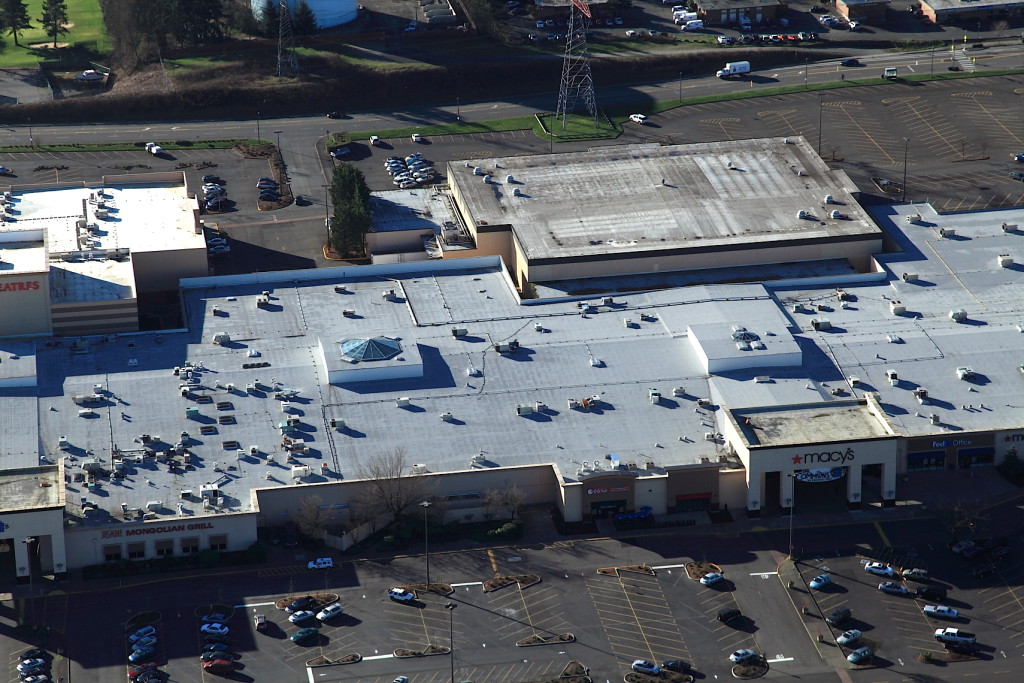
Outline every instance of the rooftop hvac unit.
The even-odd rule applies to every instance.
[[[198,419],[200,416],[200,411],[198,407],[187,407],[185,413],[187,419]]]
[[[589,363],[591,367],[603,367],[604,363],[601,359],[591,356],[589,359]]]
[[[944,238],[956,236],[956,230],[951,228],[940,228],[939,233],[940,237],[944,237]]]
[[[941,423],[940,419],[938,415],[933,413],[929,415],[929,420],[932,425],[937,425]]]
[[[575,399],[569,398],[567,401],[567,408],[570,410],[574,410],[580,408],[580,402]]]
[[[516,181],[512,175],[507,175],[506,178],[506,183],[512,184]]]
[[[474,175],[481,176],[485,175],[484,171],[482,167],[476,166],[478,167],[474,167],[473,171]]]
[[[534,325],[534,330],[538,332],[542,332],[544,331],[544,327],[542,323],[538,322],[537,321]]]
[[[520,188],[516,187],[514,188],[513,189],[513,196],[518,197],[524,196],[523,195],[521,191]]]
[[[913,214],[906,216],[906,222],[913,224],[917,224],[921,222],[922,218],[921,214]]]
[[[344,317],[348,317],[350,318],[355,316],[355,311],[352,309],[343,309],[343,313],[342,311]]]
[[[309,476],[310,470],[307,465],[293,465],[291,469],[291,475],[293,480],[297,480]]]
[[[975,375],[973,368],[966,366],[956,368],[956,374],[958,379],[965,380],[970,380],[974,379]]]
[[[819,331],[831,329],[831,323],[829,319],[825,318],[818,318],[813,320],[812,318],[811,323],[814,330]]]
[[[967,315],[965,310],[961,309],[956,309],[950,311],[948,315],[950,319],[956,322],[963,322],[967,319]]]
[[[256,307],[261,308],[269,306],[269,297],[265,296],[259,296],[256,301]]]
[[[648,389],[648,394],[650,403],[655,405],[660,403],[661,399],[661,394],[659,390],[652,388]]]
[[[158,500],[151,501],[147,501],[145,508],[148,511],[157,511],[163,508],[163,502]]]
[[[452,336],[457,338],[469,335],[468,334],[468,329],[464,327],[452,327],[451,330]]]
[[[477,377],[482,373],[476,368],[471,366],[466,369],[466,375],[472,377]]]
[[[87,220],[85,219],[77,219],[75,224],[77,229],[85,229],[87,226]]]
[[[769,376],[755,376],[754,381],[756,383],[771,383],[773,379]]]
[[[917,281],[919,277],[917,273],[903,273],[902,276],[903,281],[908,282],[912,282]]]
[[[739,341],[735,343],[737,349],[743,351],[747,351],[751,350],[751,346],[749,342],[745,341]]]
[[[388,301],[394,301],[396,298],[396,294],[394,288],[389,290],[385,290],[382,294],[382,299]]]
[[[716,440],[716,435],[712,432],[708,432],[704,434],[704,440],[707,441],[712,442]]]
[[[471,456],[471,463],[480,463],[486,461],[486,456],[482,453]]]
[[[833,195],[829,194],[828,194],[824,196],[824,202],[827,204],[834,204],[835,202]]]
[[[426,464],[413,464],[412,470],[414,474],[425,474],[429,472],[429,469]]]
[[[347,286],[345,285],[335,285],[334,288],[335,293],[346,293],[347,291]]]
[[[682,397],[686,395],[686,391],[684,387],[678,386],[673,388],[673,396]]]
[[[849,384],[853,387],[856,387],[860,385],[860,378],[856,376],[849,376],[848,379]]]
[[[1008,268],[1012,267],[1014,263],[1014,259],[1008,254],[1000,254],[997,259],[997,263],[999,267],[1004,268]]]
[[[345,421],[340,418],[331,418],[329,423],[331,428],[340,429],[344,429],[345,425]]]
[[[922,387],[919,387],[913,390],[913,394],[920,404],[925,404],[928,399],[928,390]]]
[[[485,184],[489,184],[491,182],[491,178],[490,175],[484,175],[483,177],[483,181]]]
[[[889,334],[887,337],[887,343],[903,343],[903,339],[897,335]]]
[[[630,318],[624,318],[623,321],[623,326],[627,328],[631,328],[634,327],[634,323],[632,319]]]
[[[799,210],[797,213],[796,217],[799,219],[805,219],[809,217],[809,215],[808,211],[804,210]]]
[[[830,394],[834,396],[839,396],[844,394],[845,390],[841,387],[835,387],[830,390]]]
[[[829,215],[831,219],[835,219],[836,220],[841,219],[843,218],[843,214],[838,210],[832,210]]]
[[[408,397],[399,397],[395,399],[396,407],[400,407],[409,406],[412,400]]]
[[[443,421],[450,422],[454,419],[452,413],[448,412],[444,412],[439,414],[439,418]]]
[[[1004,223],[1001,226],[1002,231],[1006,233],[1015,232],[1018,230],[1018,224]]]
[[[281,412],[286,414],[291,412],[292,408],[291,403],[287,401],[284,401],[280,404]]]
[[[890,301],[890,310],[892,314],[897,315],[902,315],[906,313],[906,306],[902,302],[897,300],[892,300],[894,301]]]
[[[225,345],[231,342],[231,338],[229,334],[225,332],[218,332],[213,336],[212,343],[219,345]]]
[[[850,296],[848,292],[841,288],[837,288],[835,292],[835,295],[839,301],[850,301]]]
[[[520,415],[525,415],[534,414],[535,410],[534,406],[530,404],[516,404],[516,414],[522,416]]]
[[[697,402],[698,406],[704,407],[705,406],[711,405],[711,400],[707,398],[700,398]]]

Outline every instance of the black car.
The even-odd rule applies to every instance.
[[[991,549],[989,552],[989,556],[994,560],[998,560],[1007,557],[1013,553],[1013,549],[1008,546],[999,546]]]
[[[301,611],[307,610],[316,605],[316,599],[307,595],[297,599],[287,606],[286,611],[290,614]]]
[[[45,659],[49,656],[47,652],[40,648],[32,648],[19,654],[19,659],[23,661],[31,659]]]
[[[259,195],[259,199],[265,201],[276,201],[280,199],[280,195],[275,192],[261,192]]]
[[[662,669],[679,673],[687,673],[690,671],[691,667],[690,663],[684,660],[675,659],[666,661],[662,665]]]
[[[859,60],[855,58],[847,58],[839,62],[840,66],[850,67],[855,66],[861,66]]]
[[[975,578],[983,578],[991,575],[996,572],[996,568],[994,564],[983,564],[975,567],[972,573]]]
[[[947,591],[943,588],[935,586],[918,586],[915,591],[915,596],[934,601],[941,601],[947,599]]]
[[[340,119],[347,118],[347,114],[341,111],[332,111],[327,114],[327,117],[331,119]]]
[[[207,175],[203,175],[201,179],[202,183],[206,184],[207,183],[221,184],[223,182],[220,177],[216,175],[209,174]]]

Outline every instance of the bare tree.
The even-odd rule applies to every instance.
[[[506,486],[502,493],[505,507],[510,511],[511,517],[514,520],[520,512],[527,496],[527,494],[515,484],[511,484]]]
[[[527,494],[515,484],[511,484],[502,489],[488,489],[483,496],[484,513],[485,519],[492,519],[502,512],[507,510],[510,515],[510,519],[515,519],[521,510]]]
[[[321,539],[327,527],[326,517],[322,508],[323,502],[319,496],[311,495],[303,498],[298,509],[293,517],[296,524],[303,535],[311,539]]]
[[[395,518],[399,518],[409,507],[427,499],[429,492],[428,480],[424,476],[411,474],[404,448],[393,450],[370,456],[361,461],[357,469],[358,476],[366,481],[357,500],[364,513],[375,514],[389,514]]]
[[[497,489],[488,489],[484,494],[482,499],[484,507],[484,518],[489,521],[495,517],[503,506],[503,499],[502,492]]]

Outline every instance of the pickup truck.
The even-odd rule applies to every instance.
[[[942,628],[934,630],[934,638],[938,641],[945,643],[958,644],[973,644],[977,641],[975,634],[966,632],[955,628]]]
[[[148,142],[145,146],[146,151],[155,156],[161,155],[164,151],[162,147],[152,142]]]

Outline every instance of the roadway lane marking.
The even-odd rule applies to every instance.
[[[265,603],[248,604],[234,605],[233,607],[236,609],[241,609],[245,608],[265,606],[276,605],[276,602],[263,602]]]

